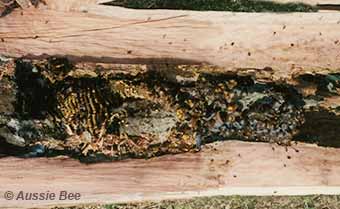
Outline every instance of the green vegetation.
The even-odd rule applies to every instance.
[[[187,10],[210,11],[223,11],[246,12],[314,12],[318,10],[315,7],[308,5],[300,3],[277,3],[268,1],[254,0],[137,0],[116,0],[106,4],[111,5],[137,9],[172,9]]]

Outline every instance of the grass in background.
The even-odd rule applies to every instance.
[[[310,196],[268,196],[264,197],[258,196],[259,197],[251,196],[227,196],[205,197],[195,198],[183,200],[169,200],[158,202],[147,202],[124,204],[98,205],[79,206],[66,208],[58,207],[54,209],[340,209],[340,196],[312,195]]]
[[[221,196],[213,197],[206,197],[196,198],[185,200],[163,201],[159,203],[145,203],[137,204],[115,205],[106,205],[105,208],[108,209],[140,209],[144,208],[165,209],[340,209],[340,196],[316,196],[274,196],[270,197],[239,196],[225,197]]]
[[[170,9],[187,10],[210,11],[223,11],[246,12],[315,12],[318,10],[315,7],[301,3],[277,3],[268,1],[254,0],[114,0],[111,2],[105,4],[108,5],[121,6],[136,9]]]

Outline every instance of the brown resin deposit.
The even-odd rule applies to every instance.
[[[272,142],[288,146],[293,141],[305,141],[327,146],[339,146],[338,128],[340,123],[337,106],[324,104],[328,99],[337,97],[340,86],[340,76],[336,74],[302,74],[288,81],[272,81],[257,78],[255,74],[237,73],[225,73],[220,69],[212,66],[184,65],[100,65],[80,64],[74,65],[64,58],[51,58],[41,61],[32,61],[23,59],[3,61],[1,66],[7,69],[1,76],[0,85],[5,90],[1,92],[0,109],[0,134],[2,141],[14,147],[16,154],[29,157],[45,155],[50,156],[66,154],[90,161],[117,159],[129,157],[150,157],[170,153],[177,153],[200,150],[201,145],[217,141],[234,140]]]

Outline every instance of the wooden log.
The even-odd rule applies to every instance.
[[[24,11],[17,10],[0,19],[0,50],[3,55],[17,57],[24,56],[34,58],[57,55],[70,57],[75,60],[121,63],[207,63],[224,67],[229,70],[234,70],[252,68],[256,69],[271,68],[282,77],[290,77],[295,71],[309,71],[338,70],[340,65],[339,52],[340,44],[338,34],[340,30],[340,13],[328,13],[260,14],[216,12],[171,11],[163,10],[133,10],[100,5],[86,4],[82,6],[71,7],[70,11],[55,9],[38,9],[30,8]]]
[[[290,78],[293,74],[310,72],[327,73],[339,70],[340,62],[338,34],[340,22],[340,14],[254,14],[211,12],[167,11],[160,10],[152,11],[138,11],[93,4],[80,5],[78,1],[70,1],[64,4],[47,4],[47,8],[18,10],[0,19],[0,48],[1,54],[14,57],[24,56],[34,58],[57,55],[66,56],[77,61],[97,61],[111,63],[206,63],[220,66],[225,69],[241,72],[248,69],[272,69],[277,79]],[[204,195],[290,195],[313,194],[338,194],[340,190],[339,179],[340,159],[337,153],[339,149],[324,148],[303,144],[286,149],[272,144],[233,142],[224,142],[212,147],[207,145],[200,153],[189,153],[162,157],[149,160],[131,160],[102,164],[85,165],[73,160],[56,158],[50,159],[43,158],[37,159],[1,158],[0,165],[3,169],[0,176],[1,185],[0,195],[11,189],[16,196],[19,191],[30,192],[78,192],[82,194],[81,200],[67,201],[10,201],[0,198],[0,206],[5,208],[22,207],[44,207],[56,204],[74,204],[96,202],[103,203],[190,197]],[[337,104],[338,98],[331,98],[322,105]]]
[[[68,200],[64,201],[56,200],[37,201],[7,200],[0,198],[0,205],[4,208],[16,208],[39,207],[43,208],[54,205],[68,205],[98,202],[99,203],[140,201],[212,195],[295,195],[318,194],[338,194],[340,190],[340,162],[339,149],[318,147],[304,144],[300,144],[287,150],[283,147],[271,144],[255,143],[247,143],[235,141],[229,141],[204,147],[201,153],[188,153],[148,160],[129,160],[117,162],[85,165],[67,158],[38,158],[34,159],[6,158],[0,159],[1,172],[0,179],[2,183],[0,195],[9,190],[13,192],[16,198],[19,191],[27,192],[53,192],[58,194],[62,191],[81,193],[81,200]]]

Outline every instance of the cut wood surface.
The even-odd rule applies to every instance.
[[[0,19],[0,50],[3,55],[18,57],[24,56],[37,58],[48,55],[65,55],[75,60],[120,63],[207,63],[224,67],[230,70],[237,70],[241,68],[251,68],[262,69],[268,67],[272,68],[282,76],[289,76],[295,71],[305,70],[310,71],[321,71],[327,69],[338,70],[340,65],[340,43],[339,39],[340,27],[340,13],[304,13],[282,14],[256,13],[204,12],[157,10],[134,10],[94,4],[84,4],[80,6],[76,0],[63,4],[50,0],[47,5],[52,6],[48,9],[42,7],[38,9],[31,8],[24,10],[17,9],[10,14]]]
[[[340,162],[339,149],[317,147],[312,145],[300,144],[288,148],[266,143],[252,143],[233,141],[229,141],[205,146],[201,152],[164,156],[147,160],[137,159],[87,165],[68,158],[46,158],[24,159],[9,157],[0,159],[1,172],[0,177],[0,208],[8,208],[45,207],[49,205],[67,205],[98,202],[99,203],[139,201],[146,200],[156,200],[172,198],[186,198],[195,196],[218,195],[291,195],[314,194],[340,194]],[[5,191],[13,191],[15,198],[19,191],[27,192],[53,192],[58,193],[63,190],[70,192],[79,192],[82,198],[78,201],[8,201],[3,198]]]

